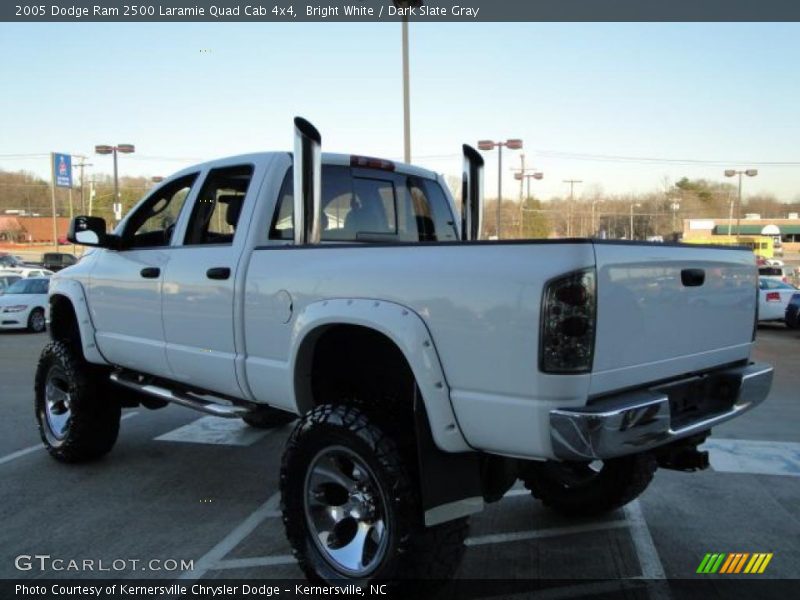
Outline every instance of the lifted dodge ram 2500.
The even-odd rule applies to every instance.
[[[482,158],[465,145],[462,201],[457,208],[441,177],[418,167],[368,157],[321,154],[319,133],[309,122],[296,118],[294,151],[236,156],[191,167],[168,178],[139,202],[111,234],[100,217],[76,216],[68,234],[72,242],[98,248],[51,279],[51,343],[43,350],[36,376],[35,403],[42,438],[52,457],[65,462],[88,461],[109,452],[117,439],[121,406],[159,407],[171,402],[223,417],[241,418],[254,427],[274,427],[297,419],[283,455],[280,480],[285,530],[301,568],[311,580],[358,582],[451,576],[460,562],[469,515],[501,497],[519,479],[546,505],[569,514],[601,513],[621,506],[644,492],[657,467],[691,471],[707,467],[707,454],[697,449],[714,427],[765,400],[771,385],[772,367],[749,361],[756,331],[756,268],[753,253],[742,249],[577,239],[480,241]]]

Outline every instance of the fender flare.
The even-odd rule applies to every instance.
[[[298,409],[301,413],[311,408],[313,401],[309,384],[312,352],[317,338],[331,325],[355,325],[371,329],[389,338],[399,349],[409,364],[421,393],[427,415],[432,437],[437,447],[444,452],[466,452],[472,450],[463,437],[450,401],[450,390],[431,335],[421,316],[407,307],[388,301],[364,298],[341,298],[318,301],[307,305],[297,315],[294,322],[291,341],[290,372],[293,377],[293,389]]]
[[[80,282],[73,279],[54,277],[50,281],[48,297],[50,302],[56,296],[62,296],[70,302],[76,315],[79,331],[82,350],[86,360],[91,363],[104,365],[109,364],[98,349],[95,340],[95,329],[91,319],[84,289]]]

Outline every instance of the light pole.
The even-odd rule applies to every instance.
[[[596,196],[591,203],[591,228],[590,237],[595,237],[597,230],[596,224],[595,226],[596,216],[595,218],[596,205],[604,201]]]
[[[676,230],[676,219],[677,213],[680,209],[680,203],[676,202],[672,202],[670,207],[672,211],[672,225],[673,235],[677,233]],[[678,238],[673,238],[676,239]]]
[[[631,203],[630,208],[630,240],[634,240],[634,207],[641,207],[641,203]]]
[[[524,232],[523,224],[524,220],[524,209],[523,211],[524,202],[527,202],[531,197],[530,184],[531,186],[531,179],[539,180],[543,179],[543,173],[531,168],[530,170],[523,167],[522,169],[514,173],[515,179],[521,181],[521,186],[524,179],[527,183],[527,192],[525,200],[520,202],[520,237],[522,237]]]
[[[410,87],[409,64],[409,50],[408,17],[405,13],[402,18],[402,63],[403,97],[404,131],[404,162],[411,163],[410,120]],[[399,9],[407,9],[422,6],[422,0],[393,0],[393,4]]]
[[[103,155],[113,154],[113,170],[114,192],[114,205],[119,204],[120,200],[118,176],[118,153],[124,153],[126,154],[135,152],[135,146],[132,144],[119,144],[115,146],[105,145],[95,145],[95,153]],[[118,211],[114,210],[116,215]]]
[[[502,148],[506,147],[510,149],[522,149],[523,143],[521,139],[509,139],[505,141],[482,140],[478,141],[478,149],[488,151],[498,147],[498,194],[496,210],[496,238],[500,239],[501,200],[502,194]]]
[[[567,227],[567,237],[571,237],[571,220],[572,208],[574,200],[574,184],[581,184],[583,180],[568,179],[570,180],[563,180],[563,183],[569,184],[570,188],[570,196],[568,208]]]
[[[740,229],[741,212],[742,190],[742,175],[746,175],[749,177],[754,177],[758,175],[758,171],[754,169],[739,170],[729,169],[724,171],[724,175],[727,177],[733,177],[738,175],[738,190],[737,207],[736,211],[737,215],[736,217],[737,221],[737,241],[741,234]],[[730,219],[729,221],[729,236],[730,234]]]

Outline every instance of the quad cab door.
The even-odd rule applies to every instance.
[[[173,378],[201,389],[235,397],[243,397],[236,373],[236,357],[235,320],[239,312],[234,307],[237,268],[245,246],[250,214],[258,188],[253,182],[262,180],[263,171],[257,163],[223,163],[207,172],[192,205],[190,215],[180,233],[180,240],[166,269],[162,306],[167,358],[172,370]]]
[[[89,293],[89,304],[96,331],[96,342],[100,351],[109,362],[134,370],[163,377],[172,377],[166,358],[165,342],[161,311],[161,297],[164,275],[173,253],[170,247],[178,218],[199,176],[195,172],[164,183],[140,204],[125,220],[121,234],[124,249],[116,250],[107,249],[100,251],[90,276]]]

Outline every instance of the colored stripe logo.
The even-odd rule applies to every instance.
[[[773,557],[773,553],[707,553],[702,560],[696,571],[699,574],[759,574],[764,573],[767,566]]]

